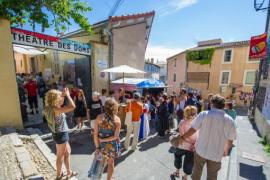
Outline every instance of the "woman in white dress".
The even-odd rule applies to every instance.
[[[141,116],[140,130],[139,133],[139,140],[146,139],[148,136],[150,132],[149,121],[149,115],[150,117],[149,110],[149,106],[146,102],[143,96],[141,99],[141,100],[144,106],[143,114]]]

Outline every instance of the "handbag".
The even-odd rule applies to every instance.
[[[88,177],[93,180],[100,180],[102,176],[102,174],[106,165],[107,159],[106,161],[106,156],[105,156],[100,153],[98,154],[96,154],[93,160],[89,171],[88,172]]]
[[[130,126],[132,123],[132,116],[131,105],[131,101],[129,104],[129,110],[130,111],[126,112],[125,121],[125,125]]]
[[[178,147],[181,135],[180,137],[180,134],[178,132],[174,132],[169,138],[169,140],[172,146],[177,147]]]

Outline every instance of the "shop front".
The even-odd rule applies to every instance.
[[[84,44],[79,42],[34,32],[15,28],[11,28],[13,46],[15,63],[15,70],[17,77],[17,83],[18,81],[18,77],[21,82],[17,84],[19,93],[22,92],[19,96],[20,101],[21,113],[24,127],[42,123],[43,121],[42,114],[44,102],[44,96],[42,97],[38,93],[38,107],[35,107],[35,112],[28,101],[27,94],[20,90],[29,80],[34,78],[38,85],[38,74],[42,75],[41,77],[45,84],[45,89],[48,90],[56,87],[60,90],[64,87],[68,87],[72,90],[75,86],[84,90],[87,101],[91,100],[91,88],[92,84],[91,77],[91,48],[89,44]],[[20,98],[25,97],[27,98]]]

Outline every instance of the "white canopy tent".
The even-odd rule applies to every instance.
[[[123,84],[121,83],[125,82],[125,84],[129,84],[136,85],[139,83],[144,81],[148,79],[131,78],[123,78],[125,79],[122,78],[120,79],[118,79],[111,82],[113,84]]]
[[[37,55],[48,54],[48,52],[39,50],[39,49],[34,47],[22,45],[17,44],[13,44],[13,49],[14,51],[22,54],[33,55]]]
[[[121,83],[125,84],[125,75],[126,73],[133,74],[140,74],[138,73],[142,74],[145,73],[145,72],[135,68],[125,65],[119,65],[121,66],[117,66],[112,68],[106,69],[100,72],[116,73],[122,73],[123,75],[122,80],[124,81]]]

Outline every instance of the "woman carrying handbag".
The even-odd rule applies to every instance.
[[[194,106],[187,106],[184,110],[184,119],[180,121],[179,128],[179,133],[178,137],[175,136],[174,140],[178,139],[178,143],[174,144],[176,146],[175,155],[174,165],[176,169],[176,171],[171,174],[171,179],[179,178],[180,176],[180,170],[183,166],[183,172],[184,172],[183,176],[183,180],[187,180],[187,175],[191,175],[193,167],[194,161],[194,146],[196,141],[198,137],[198,132],[194,134],[185,140],[181,145],[179,144],[180,138],[184,133],[188,131],[191,126],[192,121],[195,117],[197,114],[197,108]],[[172,144],[172,139],[171,142]]]
[[[107,161],[108,168],[107,169],[107,180],[113,180],[112,176],[114,171],[114,159],[120,156],[120,140],[119,136],[120,132],[121,124],[120,118],[116,115],[118,111],[118,104],[115,99],[109,98],[108,98],[105,103],[104,110],[105,112],[97,117],[94,127],[94,140],[96,148],[96,150],[95,155],[98,156],[102,155],[102,158],[105,157]],[[102,171],[103,169],[104,168],[99,169]]]

